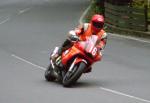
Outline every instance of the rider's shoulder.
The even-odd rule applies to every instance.
[[[85,31],[86,31],[90,25],[90,23],[83,23],[84,32]]]

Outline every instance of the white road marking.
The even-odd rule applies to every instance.
[[[6,19],[1,22],[0,21],[0,25],[5,23],[11,19],[8,17]]]
[[[19,11],[18,15],[22,14],[30,10],[32,8],[26,8],[24,9]],[[0,25],[5,23],[11,19],[12,18],[8,17],[6,19],[1,22],[0,21]],[[0,18],[1,18],[1,17],[0,16]]]
[[[137,41],[145,43],[150,43],[150,40],[144,40],[140,38],[136,37],[126,36],[117,34],[109,33],[107,34],[110,34],[112,36],[123,38]]]
[[[11,56],[17,59],[29,64],[40,69],[45,71],[47,69],[43,67],[42,67],[31,62],[27,60],[13,54]]]
[[[32,8],[26,8],[24,9],[19,11],[18,15],[19,13],[19,15],[24,13],[30,10]]]
[[[140,101],[150,103],[150,100],[148,100],[137,97],[123,93],[113,90],[101,87],[99,88],[105,91],[110,92],[114,94],[120,95],[130,98]]]

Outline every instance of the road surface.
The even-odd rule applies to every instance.
[[[146,42],[109,35],[107,45],[105,49],[103,58],[101,62],[97,63],[93,66],[93,71],[89,74],[83,75],[76,85],[71,88],[65,88],[61,85],[57,83],[46,82],[44,76],[44,69],[48,66],[49,62],[49,54],[52,49],[56,46],[60,46],[63,41],[65,40],[67,32],[75,27],[79,24],[79,20],[84,11],[88,6],[90,2],[89,0],[1,0],[0,3],[0,103],[150,103],[150,43]]]

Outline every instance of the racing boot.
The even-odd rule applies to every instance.
[[[58,49],[58,53],[56,53],[53,57],[52,55],[51,59],[55,65],[55,68],[53,68],[53,73],[56,78],[57,81],[61,82],[62,81],[62,77],[61,73],[62,75],[61,71],[63,67],[62,63],[61,62],[62,48],[60,48]]]
[[[51,58],[53,62],[56,62],[57,58],[59,57],[58,61],[60,59],[62,52],[62,48],[61,46],[58,50],[58,53],[54,54],[56,55],[51,56],[50,60]]]

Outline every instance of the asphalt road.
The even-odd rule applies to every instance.
[[[59,46],[63,42],[66,37],[66,33],[71,29],[75,27],[79,24],[78,22],[82,14],[89,4],[89,0],[1,0],[0,3],[0,103],[68,103],[150,103],[150,43],[120,37],[116,36],[109,35],[107,45],[104,52],[103,60],[93,66],[93,69],[92,73],[84,75],[81,78],[75,86],[71,88],[65,88],[61,85],[57,83],[46,82],[44,76],[44,69],[48,66],[49,62],[49,53],[55,46]]]

